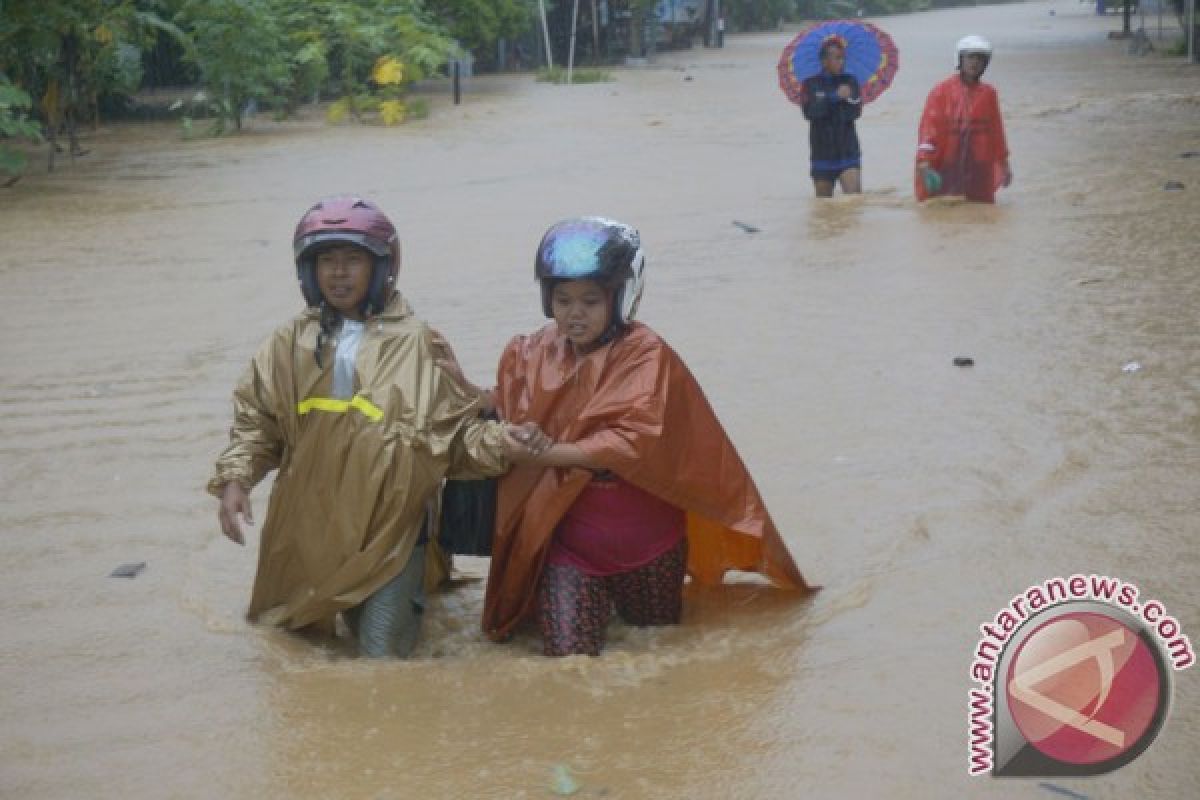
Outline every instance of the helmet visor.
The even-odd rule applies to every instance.
[[[597,277],[602,271],[600,252],[608,238],[608,232],[602,227],[593,222],[583,221],[565,224],[556,229],[542,247],[543,277],[570,278]]]
[[[375,238],[359,232],[333,230],[335,231],[320,231],[301,237],[294,242],[294,257],[298,260],[302,257],[312,252],[314,248],[324,245],[350,244],[362,247],[378,257],[386,257],[391,253],[390,245]]]

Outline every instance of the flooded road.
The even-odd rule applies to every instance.
[[[461,107],[437,100],[432,118],[395,129],[256,121],[246,136],[182,142],[170,126],[104,128],[90,139],[93,154],[50,176],[34,173],[0,195],[0,635],[0,796],[18,798],[551,798],[556,767],[569,769],[585,798],[1055,797],[1037,782],[967,778],[966,699],[978,628],[1027,586],[1073,572],[1119,576],[1157,599],[1200,642],[1200,506],[1195,485],[1200,453],[1200,285],[1196,278],[1200,184],[1200,142],[1200,71],[1172,59],[1130,57],[1088,5],[1057,0],[877,19],[896,39],[902,64],[894,86],[862,115],[865,196],[817,203],[808,178],[807,125],[775,85],[774,66],[788,33],[727,37],[725,49],[664,54],[653,69],[616,70],[613,83],[556,88],[520,75],[473,79]],[[405,246],[400,285],[420,315],[445,332],[476,381],[485,383],[508,336],[542,324],[531,262],[541,232],[560,217],[597,212],[636,224],[648,251],[649,279],[640,314],[684,355],[731,433],[806,577],[827,587],[808,604],[748,584],[688,595],[683,626],[658,632],[615,627],[603,658],[543,659],[531,638],[494,646],[477,632],[486,562],[463,558],[458,586],[432,600],[424,639],[413,662],[372,664],[243,622],[256,554],[222,539],[204,483],[227,432],[232,384],[262,338],[299,308],[288,238],[301,212],[316,196],[349,189],[375,198],[397,223]],[[917,122],[926,91],[954,67],[953,42],[970,31],[991,37],[997,51],[986,78],[1000,90],[1016,178],[995,207],[913,203],[910,183]],[[1137,760],[1109,776],[1053,782],[1090,798],[1191,797],[1199,780],[1200,684],[1194,670],[1176,674],[1171,712],[1158,741]],[[133,581],[106,577],[115,565],[148,562]],[[252,494],[261,519],[267,492]]]

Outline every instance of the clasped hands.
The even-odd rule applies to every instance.
[[[531,421],[519,424],[504,423],[504,441],[506,454],[511,461],[518,463],[530,463],[535,461],[548,450],[556,442],[543,432],[535,422]]]
[[[550,449],[554,442],[534,421],[521,424],[505,423],[503,444],[507,457],[514,463],[533,463]],[[230,480],[222,489],[218,514],[219,523],[224,535],[235,543],[244,544],[244,536],[239,516],[253,526],[253,513],[248,491],[237,480]]]

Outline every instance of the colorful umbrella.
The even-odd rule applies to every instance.
[[[798,33],[784,49],[777,68],[781,88],[792,102],[803,105],[805,99],[802,81],[822,71],[819,55],[820,48],[830,37],[843,43],[846,58],[845,71],[855,77],[859,84],[862,101],[867,104],[877,98],[891,83],[898,68],[898,51],[890,36],[872,24],[855,20],[832,20],[812,24]]]

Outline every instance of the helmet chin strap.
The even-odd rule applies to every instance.
[[[395,275],[391,272],[391,267],[386,257],[379,256],[374,260],[373,271],[367,294],[360,305],[359,310],[365,317],[382,312],[391,296],[394,286]],[[385,270],[386,274],[380,274]]]
[[[622,332],[626,325],[622,318],[620,311],[621,294],[614,290],[613,297],[612,308],[610,314],[610,323],[604,332],[596,341],[596,346],[602,346],[611,342]]]
[[[625,326],[618,319],[613,321],[602,335],[596,339],[596,346],[602,346],[610,343],[621,333]]]

